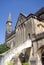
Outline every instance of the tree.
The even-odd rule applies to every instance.
[[[29,63],[27,62],[25,62],[21,65],[29,65]]]
[[[6,64],[8,65],[13,65],[13,62],[11,61]]]
[[[0,54],[1,54],[9,50],[10,48],[5,44],[1,44],[0,47]]]

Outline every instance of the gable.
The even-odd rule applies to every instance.
[[[18,20],[16,24],[16,28],[26,20],[26,16],[24,16],[21,12],[18,18]]]

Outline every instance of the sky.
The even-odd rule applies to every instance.
[[[29,15],[30,13],[34,13],[40,9],[40,8],[44,7],[44,0],[0,0],[0,44],[3,44],[5,41],[5,37],[6,27],[6,23],[8,19],[9,13],[11,13],[12,19],[12,23],[13,31],[15,28],[15,26],[18,19],[19,14],[22,13],[26,15]]]

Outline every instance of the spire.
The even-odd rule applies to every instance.
[[[11,14],[11,12],[10,14],[9,12],[8,21],[12,21]]]

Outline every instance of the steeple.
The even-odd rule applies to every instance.
[[[10,14],[9,12],[8,21],[12,21],[11,14],[11,12]]]
[[[6,23],[6,24],[10,22],[11,24],[12,22],[12,20],[11,13],[9,13],[8,19]]]

